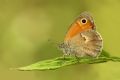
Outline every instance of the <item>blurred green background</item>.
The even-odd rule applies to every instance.
[[[109,62],[100,64],[88,65],[77,65],[69,66],[55,70],[45,71],[23,71],[11,70],[11,68],[14,68],[28,65],[37,62],[37,61],[52,58],[59,56],[62,56],[62,52],[57,49],[55,44],[56,42],[60,42],[62,41],[69,26],[80,13],[84,11],[88,11],[91,12],[94,18],[95,22],[97,26],[97,29],[101,34],[103,38],[104,42],[104,50],[108,51],[111,55],[116,56],[120,56],[120,48],[119,50],[120,44],[120,11],[120,0],[0,0],[0,80],[120,80],[120,63]]]

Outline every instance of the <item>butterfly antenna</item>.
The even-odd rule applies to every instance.
[[[53,45],[53,46],[58,47],[58,46],[60,43],[59,42],[54,40],[48,39],[48,42]]]

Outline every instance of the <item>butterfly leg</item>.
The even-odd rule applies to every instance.
[[[63,54],[63,58],[65,61],[66,55],[66,54]]]
[[[78,63],[79,63],[80,59],[81,58],[76,55],[78,54],[75,54],[75,57]]]

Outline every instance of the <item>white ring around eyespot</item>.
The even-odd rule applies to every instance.
[[[86,18],[82,18],[80,22],[83,24],[87,24],[85,23],[87,23],[87,19]],[[86,20],[86,22],[84,23],[82,21],[82,20]]]

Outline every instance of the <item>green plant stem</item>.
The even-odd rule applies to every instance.
[[[27,71],[36,70],[54,70],[65,66],[77,64],[94,64],[108,62],[106,61],[120,62],[120,58],[118,57],[111,57],[107,52],[103,51],[102,50],[101,56],[97,57],[99,58],[86,57],[82,57],[77,59],[74,57],[65,57],[67,58],[60,57],[48,60],[39,61],[39,62],[29,65],[29,66],[17,68],[19,70]]]

